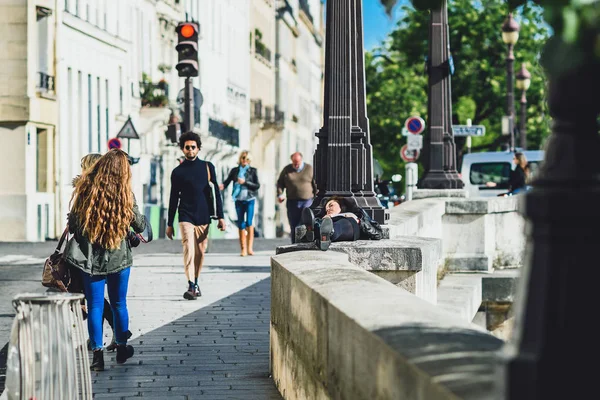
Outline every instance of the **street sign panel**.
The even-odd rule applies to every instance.
[[[139,136],[134,126],[133,125],[131,118],[128,118],[128,119],[117,135],[117,138],[138,139],[139,139]]]
[[[408,145],[404,145],[401,149],[400,151],[400,155],[403,160],[407,162],[413,162],[417,160],[419,156],[419,150],[410,150],[408,149]]]
[[[419,150],[422,148],[423,144],[423,136],[421,135],[411,135],[407,137],[407,142],[408,150]]]
[[[466,125],[453,125],[452,128],[454,136],[485,136],[485,126],[481,125],[474,125],[470,126]]]
[[[405,122],[405,126],[408,131],[413,134],[419,134],[423,131],[425,127],[425,123],[423,119],[417,116],[412,116],[414,117],[409,117]]]
[[[402,136],[409,136],[410,134],[407,128],[405,127],[403,127],[401,131]]]
[[[108,142],[107,147],[108,145],[108,149],[121,149],[122,145],[121,141],[117,138],[111,138]]]

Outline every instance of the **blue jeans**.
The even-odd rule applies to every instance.
[[[250,200],[243,200],[235,201],[235,206],[238,219],[237,221],[238,227],[241,230],[253,225],[253,221],[255,205],[255,198]]]
[[[292,243],[295,243],[295,227],[300,224],[302,211],[305,208],[311,206],[313,199],[305,200],[291,200],[287,199],[287,213],[288,221],[290,226],[291,232]]]
[[[127,336],[129,319],[126,301],[130,271],[130,266],[118,272],[104,276],[92,276],[86,273],[82,273],[85,296],[87,301],[88,311],[88,329],[92,350],[98,350],[103,348],[103,324],[104,292],[105,284],[107,284],[110,303],[114,318],[114,328],[116,344],[127,344]]]

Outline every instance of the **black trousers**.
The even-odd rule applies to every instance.
[[[353,241],[358,240],[360,233],[360,229],[357,222],[353,218],[349,217],[337,217],[333,219],[333,225],[334,231],[331,237],[331,242],[348,241]]]

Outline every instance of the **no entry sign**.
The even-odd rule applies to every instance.
[[[404,145],[401,149],[400,151],[400,155],[403,160],[407,162],[413,162],[417,160],[419,156],[419,150],[409,150],[408,145]]]
[[[120,149],[122,144],[121,145],[121,141],[117,138],[113,138],[108,141],[108,149]]]
[[[405,126],[408,131],[413,134],[419,134],[423,131],[425,127],[425,123],[423,119],[417,116],[412,116],[414,117],[409,117],[405,122]]]

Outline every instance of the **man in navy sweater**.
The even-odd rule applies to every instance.
[[[187,132],[180,136],[179,145],[185,156],[185,160],[171,172],[171,187],[166,235],[169,239],[173,239],[174,231],[173,224],[176,211],[178,210],[179,227],[181,231],[185,274],[188,280],[188,289],[183,296],[186,300],[193,300],[201,295],[198,283],[198,279],[204,260],[204,242],[207,238],[209,226],[211,221],[211,211],[209,207],[210,192],[211,188],[208,183],[209,179],[213,183],[216,208],[214,212],[218,220],[218,228],[222,231],[226,230],[226,225],[223,214],[222,201],[216,178],[215,168],[212,163],[199,159],[197,155],[201,147],[201,140],[198,134],[191,132]]]

